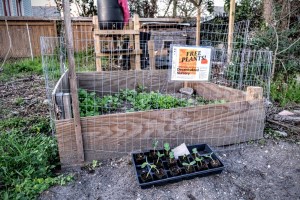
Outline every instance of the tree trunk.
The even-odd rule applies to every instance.
[[[177,17],[177,8],[178,0],[173,0],[173,16],[174,18]]]
[[[272,15],[273,7],[273,0],[264,0],[263,7],[263,15],[264,19],[267,24],[267,25],[271,24],[273,19]]]

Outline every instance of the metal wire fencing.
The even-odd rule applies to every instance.
[[[82,38],[74,41],[75,48],[85,46],[75,53],[75,59],[79,92],[79,99],[84,150],[88,159],[95,159],[103,152],[128,152],[151,148],[153,140],[158,140],[160,145],[167,141],[174,146],[184,143],[188,144],[207,143],[217,147],[258,139],[262,137],[264,126],[264,100],[269,98],[270,76],[272,53],[267,51],[254,51],[244,48],[247,38],[247,31],[240,34],[243,39],[232,51],[229,63],[227,50],[224,46],[225,40],[225,32],[219,34],[223,37],[216,37],[218,31],[212,27],[201,31],[202,37],[207,39],[207,45],[213,46],[211,57],[211,70],[209,82],[196,82],[188,83],[189,87],[193,89],[191,93],[183,92],[184,85],[182,81],[172,81],[169,76],[170,60],[170,53],[172,45],[190,45],[191,41],[189,35],[193,35],[190,26],[184,23],[143,23],[136,29],[130,25],[121,30],[117,29],[93,30],[94,38]],[[70,94],[65,46],[63,38],[41,38],[43,65],[45,74],[48,97],[51,103],[52,118],[54,122],[58,139],[61,158],[62,162],[71,162],[76,156],[76,139],[74,135],[74,128]],[[263,89],[253,95],[250,86],[258,87]]]

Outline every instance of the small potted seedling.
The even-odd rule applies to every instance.
[[[145,155],[143,153],[139,153],[135,155],[135,158],[136,164],[140,165],[141,164],[145,161]]]
[[[213,152],[211,153],[206,155],[202,155],[205,157],[209,159],[210,161],[209,162],[212,167],[216,167],[220,166],[220,164],[219,160],[215,159],[212,158]]]
[[[174,165],[176,166],[172,166],[170,169],[170,172],[171,176],[177,176],[181,174],[181,170],[178,166]]]
[[[143,168],[145,168],[147,165],[149,169],[147,174],[145,178],[146,178],[150,175],[151,171],[154,172],[155,176],[159,179],[161,179],[165,177],[165,175],[166,177],[165,172],[163,168],[157,168],[157,166],[153,164],[148,163],[148,162],[146,158],[146,162],[145,162],[140,166]],[[141,178],[142,180],[142,176],[141,174]]]
[[[180,156],[178,157],[181,163],[186,162],[188,162],[188,158],[186,154],[182,155],[184,156]]]
[[[185,167],[187,173],[191,173],[195,171],[194,166],[196,163],[196,161],[191,161],[193,162],[187,162],[189,163],[185,162],[181,164]]]
[[[197,166],[198,170],[201,170],[208,169],[208,165],[207,164],[204,160],[204,158],[200,156],[201,157],[196,157],[195,160],[197,162]]]
[[[147,157],[146,156],[146,160],[141,166],[142,169],[143,169],[148,166],[149,166],[149,167],[148,171],[144,170],[142,170],[141,174],[140,173],[141,179],[143,182],[147,182],[152,180],[152,176],[150,175],[152,168],[156,167],[157,166],[153,166],[147,161]]]
[[[156,139],[155,142],[154,140],[152,144],[153,150],[150,150],[150,152],[149,156],[150,160],[154,161],[155,160],[157,159],[157,150],[156,150],[158,145],[158,141]]]
[[[169,157],[170,149],[171,149],[169,143],[164,143],[164,155],[165,153],[166,157]]]
[[[199,154],[198,155],[198,151],[197,148],[193,148],[192,151],[192,156],[195,160],[196,156],[197,158]]]
[[[176,165],[177,163],[175,158],[174,153],[172,150],[169,154],[169,158],[167,160],[168,165],[171,169],[171,167]]]
[[[157,152],[157,158],[154,162],[154,163],[158,168],[163,167],[163,164],[161,159],[164,155],[165,154],[161,154],[158,150]]]

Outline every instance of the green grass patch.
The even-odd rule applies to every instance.
[[[0,132],[3,131],[8,132],[13,130],[16,131],[20,132],[25,135],[35,134],[39,134],[42,133],[48,136],[51,132],[50,121],[48,118],[44,117],[25,117],[27,118],[19,117],[13,117],[15,118],[10,118],[1,120],[0,123]]]
[[[32,59],[27,58],[12,62],[13,61],[9,61],[4,65],[2,70],[3,70],[0,74],[0,81],[7,81],[14,77],[17,78],[22,77],[26,75],[42,75],[43,71],[42,66],[42,61],[40,57],[39,57]]]
[[[57,141],[54,137],[48,136],[51,130],[48,118],[31,117],[29,118],[22,118],[16,117],[14,118],[5,119],[0,121],[0,199],[34,199],[42,192],[52,186],[58,184],[62,185],[71,180],[73,176],[66,176],[62,175],[58,176],[54,173],[55,168],[59,165]]]
[[[271,91],[271,96],[272,100],[279,104],[279,105],[284,107],[285,106],[291,104],[299,104],[300,102],[300,84],[293,78],[288,78],[287,82],[282,76],[278,76],[271,84],[271,88],[270,93]]]

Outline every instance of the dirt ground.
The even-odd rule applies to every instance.
[[[128,199],[145,200],[151,199],[168,200],[178,199],[183,200],[208,199],[220,199],[224,200],[231,199],[271,199],[275,200],[292,199],[300,199],[300,149],[298,144],[281,141],[277,143],[269,139],[264,145],[258,143],[245,145],[243,148],[238,148],[234,150],[220,152],[219,155],[227,167],[221,174],[187,180],[163,186],[155,187],[147,189],[140,189],[136,180],[133,168],[129,155],[121,158],[102,161],[102,165],[92,174],[82,170],[73,168],[71,171],[75,174],[75,181],[66,186],[60,186],[52,187],[41,195],[39,199],[44,200],[71,199],[95,199],[99,200],[103,199],[122,200]]]
[[[300,143],[295,142],[295,134],[289,136],[284,140],[280,140],[275,143],[273,139],[268,139],[266,143],[262,145],[258,143],[250,144],[244,146],[240,148],[220,152],[219,155],[227,168],[220,174],[207,177],[197,178],[167,185],[143,190],[139,188],[133,169],[129,155],[121,158],[116,158],[109,160],[101,160],[102,165],[92,174],[78,168],[69,169],[66,173],[73,173],[76,180],[65,186],[55,186],[44,192],[39,198],[40,200],[81,199],[102,199],[123,200],[127,199],[140,200],[154,199],[166,200],[177,199],[184,200],[207,199],[271,199],[275,200],[290,199],[300,199]],[[15,80],[10,83],[0,83],[0,121],[6,118],[15,117],[49,116],[48,105],[45,95],[45,88],[44,79],[38,76],[31,76],[23,79]],[[296,134],[298,139],[300,134]]]
[[[8,82],[4,83],[0,83],[0,120],[2,119],[14,117],[24,117],[41,116],[45,117],[49,115],[49,107],[47,103],[46,96],[45,81],[43,77],[37,76],[27,76],[25,77]]]

